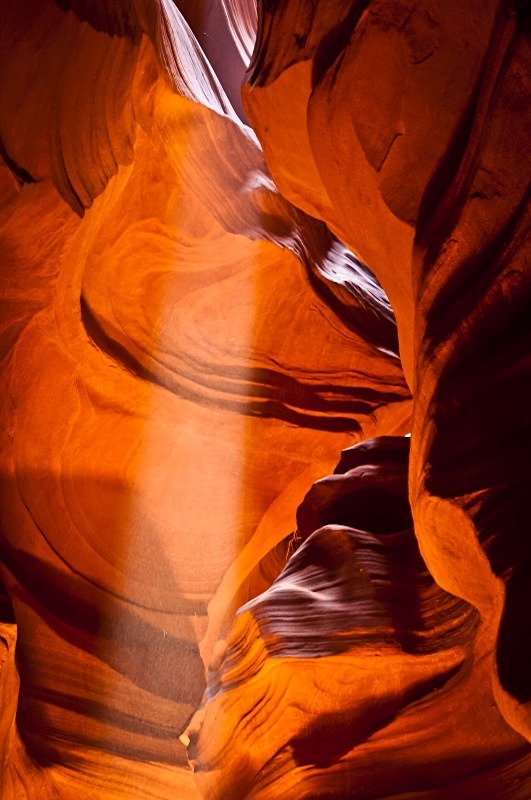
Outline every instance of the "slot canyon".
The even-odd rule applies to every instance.
[[[521,0],[1,0],[0,13],[0,800],[531,800],[531,298],[529,181],[531,144],[531,7]]]

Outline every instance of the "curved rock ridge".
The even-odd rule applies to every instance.
[[[142,20],[144,8],[148,5],[140,0],[125,0],[119,4],[109,0],[54,0],[57,6],[64,11],[72,10],[80,21],[88,22],[96,31],[103,32],[112,36],[124,37],[139,41],[143,31]]]
[[[196,43],[207,60],[211,74],[215,76],[232,108],[243,122],[247,122],[241,101],[241,89],[256,37],[256,0],[212,0],[207,3],[190,0],[179,0],[176,5],[190,28]],[[178,51],[183,52],[183,43],[180,39],[176,42]]]
[[[237,608],[267,588],[285,565],[296,508],[315,479],[331,470],[339,450],[379,431],[404,433],[410,426],[410,396],[396,351],[396,328],[388,300],[373,275],[319,222],[293,207],[276,192],[254,134],[228,106],[215,105],[212,74],[177,10],[156,2],[116,5],[72,1],[71,5],[28,1],[7,4],[2,53],[8,76],[0,92],[0,118],[5,166],[1,167],[0,233],[5,266],[0,276],[1,324],[0,572],[13,607],[20,688],[15,722],[14,632],[9,642],[9,679],[1,681],[11,703],[1,725],[5,800],[114,800],[198,796],[181,736],[205,689],[205,668],[220,631]],[[158,35],[164,10],[167,30],[182,44],[188,70],[184,89],[170,72],[174,54]],[[19,117],[12,116],[21,96],[26,98]]]
[[[387,300],[370,274],[330,237],[325,227],[289,210],[267,184],[254,146],[243,136],[240,142],[232,122],[207,117],[201,109],[194,113],[196,152],[214,153],[215,136],[224,136],[228,147],[233,143],[235,169],[188,152],[181,181],[190,186],[196,213],[211,219],[213,235],[205,236],[205,226],[196,231],[194,221],[183,218],[178,238],[171,227],[181,215],[182,194],[174,196],[162,219],[147,219],[125,226],[123,205],[119,203],[99,232],[95,258],[89,253],[81,292],[82,321],[92,341],[141,377],[163,385],[183,397],[256,416],[274,417],[305,427],[352,431],[384,405],[406,405],[408,396],[396,354],[395,330]],[[323,365],[317,377],[303,339],[293,347],[291,330],[284,328],[280,338],[276,327],[262,324],[269,318],[280,326],[291,301],[280,301],[277,286],[286,283],[286,296],[311,299],[311,303],[300,302],[292,331],[311,329]],[[174,123],[189,109],[176,107],[163,130],[173,153],[181,153],[189,134]],[[256,237],[289,248],[302,260],[305,270],[287,257],[278,259],[278,249],[248,242]],[[172,311],[160,321],[160,302],[166,296]],[[349,367],[345,368],[345,343],[350,339]],[[326,304],[309,289],[308,279],[315,285]],[[235,234],[246,236],[226,247]],[[254,308],[241,310],[242,303],[254,302]],[[202,259],[202,269],[193,269],[198,257]],[[360,360],[354,357],[355,350],[366,352]],[[244,192],[234,195],[235,186],[243,186]],[[143,269],[130,267],[142,259]],[[142,315],[138,308],[135,298],[141,298]],[[339,290],[329,277],[336,281],[343,280]],[[275,281],[268,279],[274,268]]]
[[[351,527],[377,534],[392,534],[412,528],[413,523],[407,498],[407,470],[409,451],[409,438],[379,437],[344,450],[333,475],[320,480],[314,484],[297,510],[297,531],[303,541],[317,529],[326,524],[347,524]]]
[[[448,797],[526,798],[531,786],[531,757],[526,743],[508,727],[495,706],[485,672],[484,638],[477,609],[437,587],[421,558],[411,524],[405,527],[401,510],[394,515],[388,504],[386,525],[382,527],[380,512],[384,493],[392,490],[407,504],[408,439],[388,437],[361,444],[344,453],[339,472],[313,485],[298,512],[302,542],[272,586],[239,610],[231,628],[215,653],[203,704],[188,729],[190,757],[204,798],[268,798],[279,797],[373,798]],[[363,495],[382,493],[369,507],[363,507]],[[310,518],[319,526],[310,533]]]
[[[52,0],[8,0],[3,13],[1,58],[1,69],[4,76],[0,97],[0,153],[21,184],[52,179],[60,193],[76,212],[81,214],[103,190],[120,165],[130,163],[133,157],[135,126],[131,98],[131,86],[139,51],[139,37],[119,36],[114,38],[79,21],[72,13],[62,13]],[[76,64],[84,64],[81,71]]]
[[[395,642],[403,651],[419,654],[471,643],[478,617],[474,609],[440,590],[427,571],[418,551],[407,500],[407,474],[409,439],[386,437],[372,440],[345,451],[341,472],[316,482],[297,511],[297,534],[302,543],[279,577],[265,594],[247,604],[244,609],[251,609],[270,654],[318,657],[344,651],[367,642]],[[357,457],[360,465],[345,471],[345,459]],[[373,455],[376,464],[370,464],[369,454]],[[355,627],[348,632],[348,622]]]
[[[305,211],[320,218],[374,271],[389,297],[397,319],[402,363],[415,399],[409,488],[415,531],[429,569],[440,586],[475,605],[491,634],[491,678],[498,703],[509,723],[529,739],[530,663],[528,626],[529,580],[529,424],[530,390],[529,175],[521,160],[531,147],[529,12],[520,3],[492,1],[487,3],[385,2],[306,3],[298,0],[264,3],[252,68],[244,94],[245,110],[262,144],[270,171],[282,193]]]
[[[286,798],[381,800],[530,800],[529,651],[529,322],[531,314],[527,153],[531,151],[529,11],[519,0],[335,0],[268,0],[254,5],[253,0],[101,0],[6,0],[0,30],[0,233],[3,262],[0,283],[0,800],[132,800]],[[240,92],[257,21],[257,38],[241,103]]]

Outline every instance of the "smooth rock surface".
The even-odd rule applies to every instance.
[[[528,155],[531,149],[529,15],[523,2],[437,0],[273,0],[255,5],[251,0],[101,0],[6,0],[0,27],[0,310],[0,797],[4,800],[125,800],[293,798],[380,800],[527,800],[531,797],[529,603],[529,488],[530,326]]]

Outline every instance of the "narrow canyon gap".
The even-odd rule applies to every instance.
[[[4,0],[0,22],[0,415],[0,800],[343,800],[528,800],[531,796],[530,508],[531,306],[529,259],[530,46],[528,6],[515,0],[258,0]]]

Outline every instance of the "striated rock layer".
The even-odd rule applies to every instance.
[[[0,536],[1,800],[168,798],[397,798],[528,800],[531,794],[529,735],[528,538],[529,301],[527,171],[521,166],[529,149],[529,28],[523,3],[273,0],[224,0],[196,3],[165,0],[8,0],[2,13],[0,112],[1,361]],[[239,88],[252,51],[252,60],[240,103]]]
[[[489,654],[491,644],[476,608],[439,588],[425,567],[414,535],[407,500],[408,438],[386,437],[367,441],[344,452],[334,474],[315,483],[298,510],[300,545],[273,586],[240,609],[229,632],[217,648],[203,705],[188,730],[191,741],[189,750],[203,796],[211,798],[272,798],[276,797],[365,798],[503,798],[521,800],[530,796],[531,755],[527,743],[507,725],[493,699]]]
[[[5,798],[168,798],[198,796],[181,736],[205,688],[205,664],[222,626],[238,606],[267,587],[283,566],[297,506],[312,481],[329,470],[341,448],[379,429],[404,432],[409,429],[410,396],[401,371],[394,319],[386,297],[373,277],[325,227],[284,201],[274,186],[253,133],[239,119],[178,9],[168,2],[117,7],[73,2],[71,11],[47,1],[7,4],[2,55],[8,78],[1,93],[0,132],[4,155],[0,228],[3,243],[1,529],[2,574],[17,624],[16,662],[20,684],[15,728],[16,678],[11,634],[3,687],[11,702],[3,718],[3,790]]]
[[[438,585],[475,607],[479,628],[464,634],[472,650],[444,690],[419,706],[391,684],[395,667],[389,659],[376,686],[386,686],[399,706],[398,726],[372,718],[364,728],[364,712],[378,690],[351,677],[357,693],[348,713],[348,688],[338,694],[334,712],[319,696],[321,666],[333,688],[334,668],[322,666],[333,629],[341,630],[342,601],[324,588],[348,583],[321,549],[345,550],[327,522],[373,531],[388,517],[401,518],[401,507],[354,489],[358,477],[319,482],[297,515],[314,548],[300,550],[322,569],[323,613],[318,613],[312,569],[294,559],[256,607],[245,606],[226,639],[227,650],[214,665],[204,708],[193,726],[198,775],[215,797],[214,769],[239,788],[235,796],[352,797],[529,797],[531,793],[527,747],[517,734],[530,738],[527,715],[530,655],[527,643],[529,472],[526,459],[530,376],[528,350],[530,317],[528,171],[521,169],[522,154],[529,152],[529,43],[526,11],[510,4],[404,3],[387,2],[311,4],[293,1],[265,5],[243,106],[260,139],[273,177],[287,198],[321,219],[371,267],[388,293],[397,316],[401,355],[414,398],[409,493],[416,536],[427,565]],[[212,744],[225,716],[230,730],[253,732],[255,761],[243,750],[231,768],[222,766],[228,757],[226,737]],[[325,653],[309,666],[310,675],[299,679],[306,653],[299,639],[301,596],[319,621],[303,639]],[[264,744],[270,703],[281,696],[296,720],[285,714],[281,744],[270,751]],[[273,629],[279,596],[287,603],[283,618],[293,619],[293,647],[277,643],[289,639],[288,626]],[[301,732],[315,716],[315,732],[305,763],[297,759]],[[324,764],[318,756],[334,733],[343,742]],[[410,738],[400,726],[410,713],[416,714],[415,735]],[[350,658],[366,658],[363,640],[350,646]],[[255,626],[253,653],[241,630]],[[303,663],[277,661],[297,649]],[[432,730],[441,716],[452,728]],[[235,690],[234,672],[248,683]],[[384,580],[401,585],[389,568]],[[246,692],[257,697],[249,709]],[[374,593],[382,576],[373,576]],[[350,741],[340,721],[354,734]],[[339,686],[349,685],[340,672]]]

